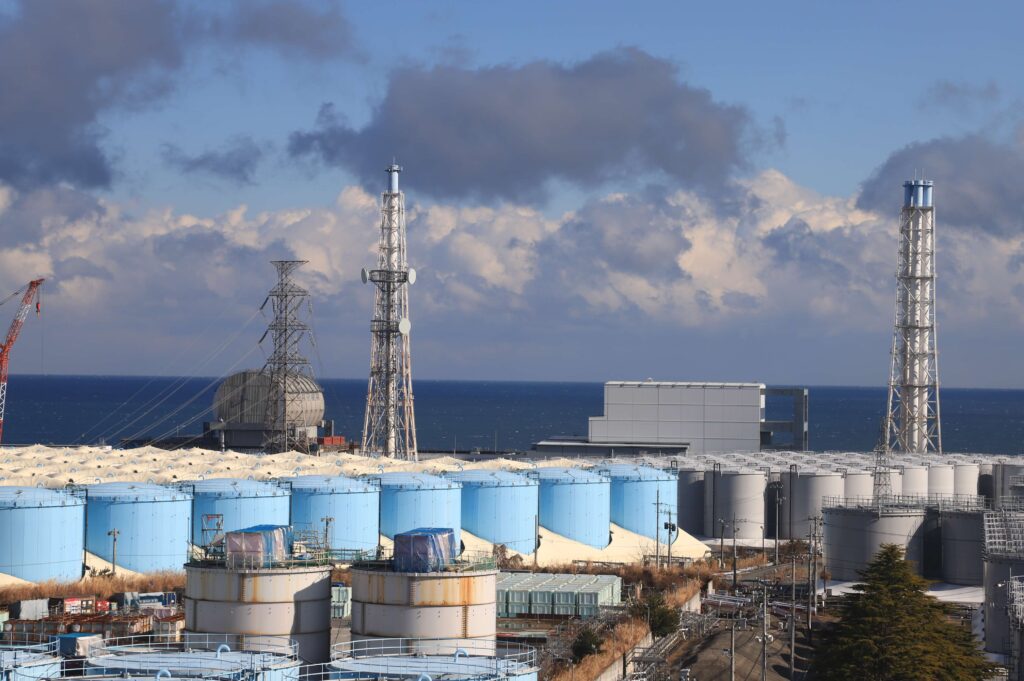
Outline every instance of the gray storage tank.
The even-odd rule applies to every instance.
[[[809,537],[813,518],[820,516],[824,498],[840,498],[844,496],[844,481],[839,472],[811,470],[802,470],[794,468],[784,472],[781,476],[783,498],[780,521],[780,536],[785,539],[800,539]]]
[[[984,513],[980,511],[951,511],[943,510],[938,512],[941,535],[942,581],[952,584],[972,586],[979,586],[983,585],[984,527]]]
[[[703,469],[691,468],[679,469],[678,480],[677,499],[679,520],[677,524],[682,531],[694,536],[703,536],[705,531],[704,522],[704,515],[705,473]]]
[[[705,478],[705,535],[709,537],[720,537],[731,538],[735,535],[736,539],[761,539],[765,508],[764,503],[767,480],[765,472],[749,469],[739,469],[717,468],[708,472]]]
[[[906,558],[915,564],[917,571],[921,573],[924,554],[923,528],[926,513],[923,508],[882,507],[882,508],[832,507],[823,509],[823,535],[825,564],[833,579],[839,581],[856,581],[860,578],[858,573],[873,559],[883,544],[894,544],[904,547]]]

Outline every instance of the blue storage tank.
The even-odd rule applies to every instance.
[[[85,499],[65,491],[31,487],[0,487],[0,572],[35,583],[47,580],[75,581],[81,578],[83,568]]]
[[[251,480],[225,478],[201,480],[188,483],[183,487],[193,493],[192,524],[192,542],[197,545],[203,545],[203,516],[222,515],[222,531],[234,531],[258,525],[290,525],[290,507],[289,492],[279,485]],[[207,540],[214,538],[208,533]],[[209,520],[207,526],[212,526]]]
[[[380,499],[380,532],[391,539],[398,533],[424,527],[451,528],[455,535],[455,547],[461,546],[461,484],[452,480],[424,473],[412,473],[393,472],[382,474],[371,479],[379,480],[381,486]]]
[[[540,482],[540,521],[542,526],[556,533],[596,548],[605,548],[610,542],[610,480],[603,476],[583,469],[550,467],[536,469]]]
[[[149,483],[131,482],[110,482],[86,486],[86,550],[108,562],[113,560],[113,543],[108,531],[117,528],[117,565],[139,573],[163,570],[181,570],[188,559],[192,508],[192,496],[183,490]]]
[[[609,464],[596,467],[597,472],[611,479],[610,517],[612,522],[630,531],[652,538],[659,538],[663,541],[669,541],[667,531],[662,529],[664,523],[670,519],[678,524],[678,481],[675,475],[655,468],[628,464]],[[661,504],[661,514],[658,513],[657,504]]]
[[[284,479],[291,489],[291,504],[292,524],[297,529],[325,529],[323,518],[333,518],[330,528],[330,549],[338,551],[372,551],[379,545],[379,526],[380,488],[376,481],[350,478],[341,476],[306,475]]]
[[[512,550],[525,554],[532,554],[536,548],[536,527],[539,508],[539,482],[533,478],[505,471],[479,470],[451,472],[446,476],[462,484],[461,501],[462,528],[494,544],[502,544]]]

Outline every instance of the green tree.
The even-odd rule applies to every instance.
[[[590,627],[583,627],[579,632],[573,641],[571,650],[573,661],[577,663],[587,656],[601,651],[602,638]]]
[[[631,609],[631,614],[648,622],[652,635],[656,638],[670,634],[678,628],[679,613],[667,604],[662,593],[651,589],[641,600],[635,602]]]
[[[846,596],[839,607],[840,622],[824,633],[814,655],[812,668],[816,678],[832,681],[963,681],[990,678],[995,671],[985,658],[970,631],[950,621],[948,607],[926,594],[927,582],[915,574],[899,546],[888,544],[883,546],[870,564],[860,573],[863,583],[854,587],[855,592]]]

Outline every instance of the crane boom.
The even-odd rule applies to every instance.
[[[8,379],[8,372],[10,352],[23,326],[38,290],[44,279],[37,279],[32,281],[23,289],[24,293],[18,310],[9,328],[5,341],[0,347],[0,442],[2,442],[5,409]],[[38,301],[36,307],[37,315],[39,311]]]

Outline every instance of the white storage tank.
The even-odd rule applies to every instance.
[[[979,586],[983,584],[984,526],[984,513],[980,511],[948,511],[944,510],[938,513],[941,537],[942,581],[951,584],[971,586]]]
[[[928,469],[924,466],[916,464],[907,464],[902,467],[902,486],[900,494],[904,496],[927,496],[928,492]]]
[[[765,520],[765,495],[767,480],[765,472],[749,469],[719,469],[710,470],[705,477],[705,536],[731,538],[735,535],[737,539],[762,539],[762,530]]]
[[[790,469],[781,475],[783,499],[780,521],[780,537],[786,539],[803,539],[809,536],[813,518],[818,517],[821,513],[823,498],[842,498],[844,494],[844,481],[839,472],[811,470]]]
[[[958,462],[954,464],[954,494],[974,496],[981,493],[979,489],[980,467],[979,463],[963,462]]]
[[[874,479],[872,471],[856,470],[848,470],[843,473],[844,486],[843,495],[848,499],[870,499],[873,497],[874,485]]]
[[[955,494],[955,480],[954,465],[947,463],[931,463],[928,467],[928,495],[935,495],[948,496]]]

